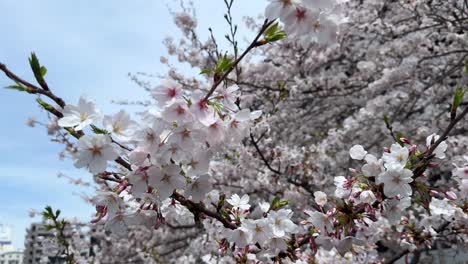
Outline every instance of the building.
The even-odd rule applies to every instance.
[[[56,240],[54,230],[47,230],[45,223],[32,223],[30,227],[26,229],[26,235],[24,245],[25,246],[23,262],[25,264],[35,264],[40,263],[57,264],[61,264],[66,263],[65,258],[56,254],[57,250],[56,245]],[[67,225],[64,231],[67,239],[73,231],[73,226]],[[89,248],[84,248],[81,254],[83,257],[89,253]]]
[[[46,257],[45,250],[44,240],[48,238],[53,238],[54,234],[52,230],[47,230],[44,224],[40,223],[33,223],[30,227],[26,229],[26,235],[24,245],[25,246],[23,262],[25,264],[33,264],[40,263],[43,258]],[[55,261],[51,263],[62,263],[60,262],[55,262]]]
[[[22,264],[23,262],[23,252],[21,251],[7,251],[9,252],[0,253],[0,264]]]
[[[23,252],[16,249],[15,248],[12,243],[12,228],[8,225],[0,224],[0,264],[22,264],[23,262]]]

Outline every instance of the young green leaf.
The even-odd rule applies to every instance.
[[[41,76],[44,77],[46,75],[47,71],[46,67],[42,66],[41,65],[40,72]]]
[[[264,38],[266,43],[274,42],[285,38],[286,36],[286,34],[284,30],[283,30],[279,27],[279,23],[276,23],[272,25],[265,31],[264,36]]]
[[[99,128],[94,125],[91,125],[92,131],[96,134],[109,134],[109,132],[107,130]]]
[[[198,74],[210,74],[214,71],[212,69],[206,68],[208,69],[204,69]]]
[[[460,105],[467,90],[460,87],[456,89],[455,94],[453,99],[452,108],[453,111],[457,109]]]
[[[12,85],[4,87],[7,89],[10,89],[20,91],[27,91],[27,87],[22,86],[18,85]]]

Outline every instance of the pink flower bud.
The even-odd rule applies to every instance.
[[[390,153],[390,149],[386,147],[384,147],[383,150],[384,152],[389,153]]]
[[[457,193],[455,193],[452,191],[447,191],[445,194],[446,198],[452,200],[456,200],[458,198],[456,194]]]
[[[401,142],[406,144],[411,145],[411,143],[409,139],[405,138],[400,138],[400,140]]]
[[[429,190],[429,194],[433,197],[438,197],[439,193],[437,191],[433,190]]]

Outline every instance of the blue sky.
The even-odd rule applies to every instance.
[[[35,51],[41,62],[48,70],[46,78],[52,90],[70,103],[75,103],[82,93],[93,99],[106,114],[117,111],[122,107],[110,103],[114,99],[127,99],[131,100],[146,99],[147,95],[126,77],[128,72],[165,73],[167,69],[159,63],[159,57],[167,54],[162,42],[164,37],[170,35],[175,37],[179,35],[167,7],[177,10],[177,1],[149,0],[112,0],[102,1],[88,0],[74,1],[52,0],[33,1],[21,0],[0,0],[0,37],[0,61],[25,79],[34,80],[29,68],[27,59],[31,51]],[[25,122],[29,116],[44,122],[45,114],[35,105],[34,96],[2,89],[0,93],[0,119],[1,123],[0,138],[0,179],[1,183],[0,200],[0,223],[12,225],[14,230],[14,245],[23,249],[24,230],[32,220],[27,214],[28,209],[41,209],[48,205],[61,209],[66,217],[77,217],[87,222],[94,209],[85,204],[77,194],[88,190],[71,186],[66,180],[57,178],[58,172],[90,180],[90,175],[84,171],[75,169],[69,160],[59,161],[58,156],[61,146],[50,141],[44,129],[26,127]],[[207,27],[212,27],[220,41],[227,32],[223,19],[224,5],[222,0],[195,0],[199,23],[199,32],[202,37],[208,37]],[[263,13],[266,0],[251,1],[236,0],[233,17],[242,26],[242,15],[254,16]],[[12,83],[0,73],[0,86],[4,87]]]

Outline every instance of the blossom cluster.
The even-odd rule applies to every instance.
[[[464,4],[445,1],[348,1],[346,10],[349,20],[346,24],[340,9],[346,1],[296,0],[271,0],[265,12],[269,22],[279,17],[290,37],[280,45],[264,45],[264,41],[254,42],[261,51],[249,61],[248,55],[225,80],[227,85],[219,92],[205,98],[206,90],[198,79],[184,76],[164,57],[160,61],[170,67],[169,78],[151,92],[156,102],[138,119],[123,111],[111,116],[103,116],[88,99],[81,98],[76,106],[57,107],[64,116],[47,124],[48,133],[61,138],[60,125],[80,138],[75,146],[63,139],[77,166],[89,168],[101,189],[93,199],[97,212],[95,222],[104,223],[115,234],[131,237],[133,226],[152,228],[151,243],[137,246],[142,251],[164,244],[161,254],[170,263],[229,263],[269,263],[274,261],[288,263],[371,263],[397,259],[411,252],[416,260],[424,251],[436,248],[452,248],[466,244],[468,171],[466,152],[468,123],[460,121],[455,128],[452,120],[459,115],[456,109],[447,115],[447,103],[452,99],[454,86],[466,86],[466,79],[460,78],[461,57],[466,57],[466,31],[463,23]],[[194,12],[175,13],[175,21],[186,38],[178,43],[166,40],[169,54],[203,72],[209,72],[218,62],[220,52],[214,38],[205,42],[195,30],[197,23]],[[450,121],[450,137],[431,134],[435,127],[445,127]],[[334,43],[339,27],[346,28],[339,45],[320,46],[313,43]],[[224,71],[200,75],[210,81],[219,79]],[[259,112],[251,112],[247,109],[262,109],[262,119],[258,119]],[[450,162],[434,162],[447,157],[451,158]],[[145,89],[147,84],[132,76]],[[362,142],[349,149],[351,142]],[[111,165],[114,160],[123,167]],[[420,147],[410,142],[421,142]]]
[[[76,105],[66,105],[63,110],[63,117],[58,120],[58,125],[80,131],[91,125],[95,134],[81,136],[76,145],[76,151],[73,156],[75,166],[79,168],[85,167],[93,174],[116,176],[116,181],[120,182],[117,192],[102,192],[94,200],[99,212],[99,219],[107,215],[110,224],[115,223],[125,224],[126,220],[134,222],[137,217],[134,213],[125,212],[127,208],[121,193],[126,189],[127,199],[139,212],[143,207],[147,210],[156,208],[176,190],[184,192],[185,196],[195,202],[200,202],[211,189],[209,172],[210,162],[220,150],[234,146],[247,136],[251,122],[260,116],[260,112],[252,112],[248,109],[239,110],[235,103],[238,94],[238,86],[231,86],[216,94],[211,98],[205,98],[201,91],[185,94],[180,84],[170,80],[166,80],[152,91],[157,104],[154,109],[143,114],[140,124],[131,119],[128,113],[121,111],[111,116],[102,116],[92,102],[82,97]],[[109,171],[109,161],[113,161],[122,156],[129,162],[131,169],[121,180],[120,171]]]
[[[331,44],[335,42],[339,31],[339,25],[345,22],[346,20],[342,12],[342,7],[345,1],[339,0],[269,0],[270,2],[265,11],[266,18],[272,20],[279,18],[284,23],[286,32],[291,36],[303,43],[307,43],[316,42],[320,44]]]

